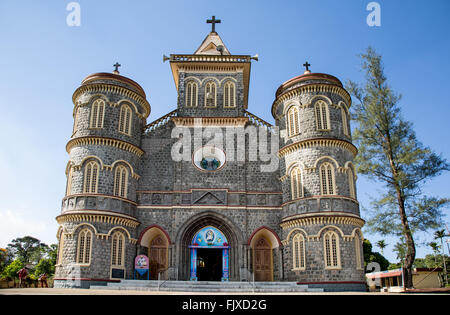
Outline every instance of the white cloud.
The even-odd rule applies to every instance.
[[[53,224],[35,218],[21,211],[4,210],[0,210],[0,247],[5,247],[15,238],[27,236],[32,236],[49,245],[50,244],[56,243],[56,236],[57,226],[56,222]]]

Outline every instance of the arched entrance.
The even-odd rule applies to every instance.
[[[149,256],[150,274],[150,279],[158,279],[158,274],[166,269],[168,265],[167,264],[168,259],[167,243],[164,236],[160,234],[153,238],[150,243],[148,258]]]
[[[170,244],[170,240],[168,235],[161,227],[156,225],[153,225],[146,228],[140,235],[138,243],[145,248],[148,248],[148,252],[146,253],[149,259],[150,275],[150,279],[158,279],[158,274],[162,272],[168,268],[169,264],[169,252],[168,248]]]
[[[244,263],[245,256],[243,252],[242,246],[245,242],[241,231],[238,226],[227,217],[214,211],[206,211],[197,214],[189,219],[178,229],[178,233],[175,241],[177,254],[174,257],[178,272],[178,280],[191,280],[191,268],[192,249],[193,241],[196,234],[205,227],[211,226],[222,232],[228,243],[228,247],[229,281],[240,281],[240,268]]]
[[[228,241],[224,234],[218,229],[212,226],[206,226],[197,232],[193,238],[191,244],[189,246],[191,255],[190,264],[190,281],[229,281],[229,250]]]
[[[281,245],[281,241],[275,232],[269,228],[263,226],[253,232],[249,239],[248,244],[250,246],[252,254],[252,265],[255,278],[255,281],[273,281],[274,277],[274,255],[273,251]]]
[[[273,262],[272,251],[270,243],[262,236],[257,240],[253,250],[253,262],[255,277],[255,281],[273,281]]]

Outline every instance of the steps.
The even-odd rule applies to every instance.
[[[160,283],[159,291],[174,292],[246,292],[265,293],[310,292],[323,292],[324,289],[310,288],[306,285],[298,285],[294,282],[255,282],[255,288],[252,283],[246,282],[206,282],[184,281],[168,281],[158,283],[158,280],[122,280],[118,283],[108,283],[107,286],[91,286],[90,289],[111,290],[153,291],[158,291],[158,286]]]

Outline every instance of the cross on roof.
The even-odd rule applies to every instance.
[[[214,15],[213,17],[212,15],[212,19],[208,19],[207,22],[208,24],[212,24],[212,32],[216,33],[215,32],[215,25],[217,22],[217,24],[221,23],[221,20],[220,19],[216,20]]]
[[[115,62],[117,63],[113,65],[115,68],[114,72],[115,72],[119,73],[118,68],[122,66],[117,62]]]
[[[302,65],[305,67],[306,67],[306,71],[311,71],[309,70],[309,66],[310,66],[312,65],[308,63],[308,62],[307,60],[305,64]]]

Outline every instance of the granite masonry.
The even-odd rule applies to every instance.
[[[178,95],[177,109],[147,125],[151,109],[144,91],[139,84],[115,71],[111,73],[97,73],[87,77],[73,95],[74,111],[74,130],[66,148],[69,155],[67,167],[67,192],[62,202],[62,211],[56,219],[60,225],[57,235],[60,246],[55,278],[55,287],[83,287],[139,277],[134,268],[136,255],[146,255],[149,259],[149,273],[143,278],[200,281],[292,281],[330,291],[365,290],[362,250],[362,225],[356,193],[356,174],[352,162],[358,152],[351,140],[348,112],[352,101],[339,80],[331,75],[307,72],[282,84],[277,90],[272,108],[275,125],[270,124],[247,111],[251,61],[256,57],[230,54],[217,32],[210,32],[194,54],[168,56]]]

